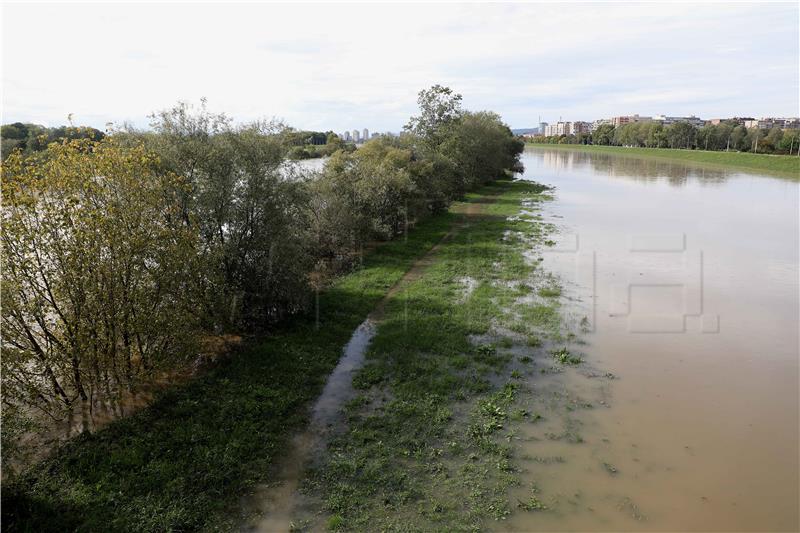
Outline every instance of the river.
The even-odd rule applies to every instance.
[[[545,207],[544,219],[559,227],[557,243],[544,254],[544,267],[558,274],[564,283],[565,311],[572,319],[589,318],[581,348],[588,366],[614,375],[612,381],[592,380],[590,372],[576,368],[555,376],[534,377],[532,408],[541,409],[543,421],[524,427],[519,436],[526,459],[520,496],[534,484],[548,511],[515,514],[499,529],[607,531],[615,530],[798,531],[798,485],[798,323],[799,183],[787,179],[629,156],[529,147],[522,156],[526,169],[522,177],[555,186],[555,200]],[[568,398],[566,402],[552,402],[553,397]]]

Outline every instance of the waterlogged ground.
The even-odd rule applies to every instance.
[[[579,336],[583,323],[563,324],[560,311],[561,284],[540,267],[540,251],[554,243],[548,237],[555,227],[540,220],[541,204],[551,198],[545,187],[524,183],[501,182],[456,208],[462,218],[448,237],[425,258],[413,277],[394,290],[382,307],[363,367],[353,375],[354,394],[344,407],[346,426],[340,431],[319,432],[327,442],[327,451],[311,457],[293,503],[291,527],[300,530],[339,529],[347,530],[482,529],[506,522],[511,516],[545,512],[539,487],[524,480],[526,455],[522,451],[524,428],[548,423],[532,404],[539,382],[579,368],[582,375],[601,386],[613,379],[582,358]],[[547,400],[569,410],[574,400],[566,397]],[[572,439],[578,436],[561,430],[553,439]]]

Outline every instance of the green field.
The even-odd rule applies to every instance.
[[[800,180],[800,156],[757,154],[738,152],[723,152],[675,149],[618,147],[614,146],[555,144],[544,144],[532,143],[525,146],[584,151],[664,159],[684,162],[762,172],[789,177],[795,180]]]

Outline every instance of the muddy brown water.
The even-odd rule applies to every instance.
[[[590,322],[581,350],[589,366],[612,373],[615,379],[599,381],[577,366],[559,374],[532,377],[532,408],[541,410],[542,420],[523,426],[519,435],[523,461],[522,485],[513,495],[523,499],[533,483],[548,510],[514,513],[509,520],[494,525],[500,531],[798,531],[798,486],[798,322],[799,182],[751,173],[713,169],[633,157],[529,147],[524,154],[525,178],[556,186],[555,200],[544,207],[544,219],[560,227],[556,245],[544,253],[544,267],[558,274],[565,284],[566,312],[575,323],[585,316]]]

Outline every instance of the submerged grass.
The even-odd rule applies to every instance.
[[[646,148],[592,145],[529,144],[534,148],[574,150],[664,159],[757,171],[762,171],[790,178],[796,180],[800,180],[800,156],[757,154],[741,152],[725,152],[694,150],[659,148]]]
[[[524,258],[523,251],[542,244],[544,232],[540,222],[515,218],[523,201],[534,204],[544,198],[544,188],[532,183],[503,181],[468,199],[483,204],[482,212],[467,216],[467,223],[437,251],[436,258],[419,279],[408,285],[387,303],[385,315],[370,346],[365,366],[358,372],[353,384],[362,390],[362,400],[348,405],[349,428],[329,444],[328,455],[312,467],[303,486],[310,511],[298,518],[299,529],[324,527],[349,531],[478,530],[489,520],[505,520],[518,506],[509,500],[508,488],[518,483],[513,444],[514,423],[531,415],[515,404],[524,388],[521,371],[532,359],[528,356],[517,357],[508,349],[512,344],[502,332],[511,324],[520,320],[526,333],[519,342],[539,347],[539,336],[558,337],[560,321],[555,299],[533,306],[516,302],[552,281],[537,274],[537,266]],[[475,279],[474,288],[465,299],[461,279]],[[521,508],[531,510],[544,508],[534,497]],[[486,193],[495,201],[486,202]]]
[[[367,256],[361,269],[341,279],[319,297],[319,327],[313,318],[302,319],[248,346],[207,373],[186,384],[163,392],[149,407],[94,434],[83,434],[60,447],[52,456],[2,486],[2,523],[5,531],[179,531],[235,528],[240,497],[256,484],[270,480],[275,462],[287,445],[289,437],[307,422],[310,402],[318,396],[352,332],[416,260],[443,238],[458,217],[450,212],[424,221],[410,232],[407,239],[381,245]]]

